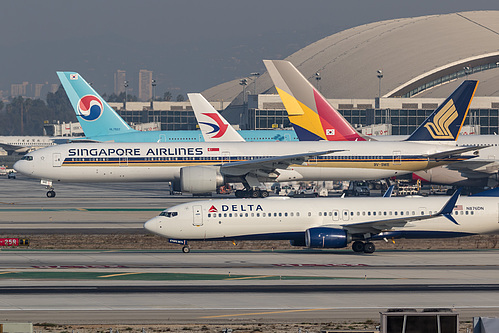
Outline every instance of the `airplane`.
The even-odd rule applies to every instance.
[[[412,239],[447,238],[499,232],[498,215],[498,196],[481,196],[459,197],[460,189],[450,197],[415,197],[369,198],[361,200],[357,198],[303,198],[273,197],[249,200],[239,199],[221,199],[191,202],[178,205],[167,209],[144,224],[145,229],[153,233],[169,238],[169,242],[184,245],[182,249],[185,253],[190,251],[188,242],[194,240],[208,240],[212,241],[229,240],[290,240],[293,246],[312,248],[346,248],[350,242],[354,252],[374,253],[375,249],[373,241],[402,238]]]
[[[291,122],[300,140],[309,139],[336,141],[361,141],[365,140],[396,141],[409,140],[407,136],[363,136],[335,109],[327,101],[321,94],[290,62],[281,60],[264,60],[265,65],[287,110]],[[427,135],[418,139],[423,141],[432,140],[455,140],[459,146],[488,146],[472,161],[465,161],[455,164],[414,172],[413,178],[432,183],[459,186],[497,186],[499,182],[499,162],[496,158],[499,154],[499,135],[476,135],[460,136],[458,131],[451,136],[445,127],[446,114],[454,118],[452,104],[456,108],[465,107],[467,111],[471,102],[462,91],[471,90],[475,84],[472,96],[478,82],[466,80],[436,109],[417,130],[426,128],[432,136]],[[433,120],[437,115],[439,119]]]
[[[232,126],[223,116],[219,114],[211,104],[199,93],[187,93],[188,97],[197,120],[205,142],[244,142],[246,141]]]
[[[14,164],[15,170],[30,177],[38,178],[49,190],[46,196],[55,197],[53,182],[129,182],[156,181],[173,182],[176,190],[193,193],[204,193],[213,191],[219,186],[229,183],[243,183],[245,190],[236,191],[236,196],[267,197],[269,192],[259,189],[261,182],[341,180],[361,180],[386,178],[473,158],[475,154],[465,154],[483,147],[457,147],[452,144],[433,144],[413,142],[379,142],[375,141],[349,142],[331,142],[327,141],[309,142],[301,142],[236,142],[134,143],[73,143],[44,148],[30,153]]]
[[[51,146],[56,144],[56,139],[44,136],[0,136],[0,147],[6,151],[8,155],[12,155],[14,153],[23,154],[30,151],[41,148]],[[68,140],[63,140],[66,142]]]
[[[56,72],[65,90],[85,134],[85,141],[112,142],[200,142],[204,141],[201,131],[197,130],[167,131],[140,131],[132,129],[84,79],[81,75],[75,72]],[[291,130],[242,130],[238,133],[247,141],[296,141],[298,140],[295,132]],[[211,119],[219,129],[213,128],[212,137],[218,136],[222,136],[228,122],[224,121],[217,116],[218,112]]]

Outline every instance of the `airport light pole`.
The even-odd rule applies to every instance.
[[[155,79],[152,79],[151,82],[153,92],[152,97],[152,101],[156,100],[155,99],[155,95],[156,81]]]
[[[315,78],[317,87],[317,90],[321,90],[319,88],[319,82],[321,79],[321,77],[320,72],[316,72],[315,74]]]
[[[239,83],[242,87],[243,89],[243,112],[246,112],[246,87],[248,83],[247,77],[242,79],[241,78]],[[240,124],[239,124],[241,127],[241,113],[240,116]]]
[[[381,98],[381,81],[383,77],[383,73],[382,70],[377,70],[377,76],[379,80],[378,89],[378,98]]]
[[[464,69],[464,74],[465,72],[466,79],[468,79],[468,76],[471,72],[471,68],[468,66],[466,66],[462,69]]]
[[[127,95],[128,81],[126,80],[124,80],[125,96],[124,107],[126,111]]]
[[[254,77],[254,95],[256,95],[257,94],[256,83],[257,78],[261,75],[259,72],[253,72],[249,74]]]

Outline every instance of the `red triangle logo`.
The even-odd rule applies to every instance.
[[[212,205],[209,210],[209,212],[218,212],[218,211],[215,206]]]

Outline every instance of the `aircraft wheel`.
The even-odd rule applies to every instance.
[[[365,248],[364,242],[360,241],[354,241],[352,245],[352,250],[355,252],[364,252],[364,248]]]
[[[189,253],[190,251],[190,247],[186,246],[183,246],[182,248],[182,252],[185,253]]]
[[[55,191],[51,190],[47,192],[46,195],[47,197],[52,198],[56,196],[56,195]]]
[[[366,244],[365,242],[364,249],[364,253],[371,253],[375,252],[375,245],[373,243],[369,242],[367,242]]]
[[[269,192],[265,190],[264,190],[260,192],[260,196],[263,198],[265,198],[269,196]]]
[[[260,192],[259,190],[255,190],[251,192],[250,191],[250,195],[252,198],[256,198],[260,197]]]

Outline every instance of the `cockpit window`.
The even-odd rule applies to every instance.
[[[159,216],[164,216],[169,218],[174,217],[178,215],[178,212],[170,211],[164,211],[162,212],[161,212]]]
[[[33,160],[33,156],[28,155],[24,155],[26,156],[23,156],[22,160],[31,161]]]

